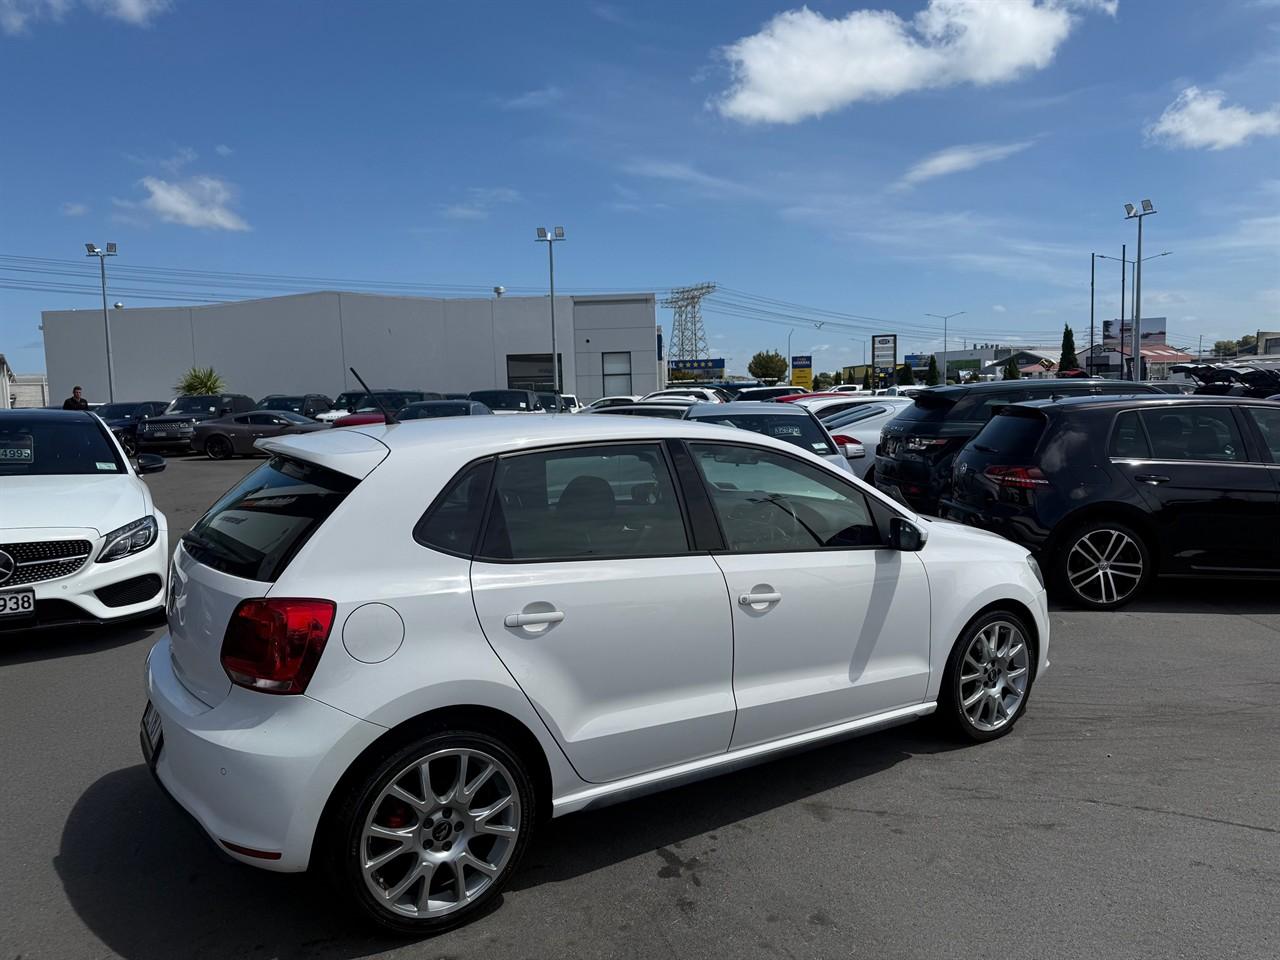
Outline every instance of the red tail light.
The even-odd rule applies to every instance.
[[[1002,487],[1021,489],[1035,489],[1042,486],[1048,485],[1048,481],[1038,467],[993,465],[986,468],[984,475]]]
[[[336,608],[332,601],[315,599],[281,599],[246,599],[237,606],[228,625],[221,651],[221,663],[232,683],[251,689],[274,694],[299,694],[305,692],[333,626]]]
[[[859,439],[846,435],[835,435],[832,439],[837,445],[862,445]]]

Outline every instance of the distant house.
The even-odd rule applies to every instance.
[[[1022,348],[1011,352],[1007,357],[987,365],[982,372],[986,376],[1000,377],[1011,358],[1024,378],[1039,378],[1054,377],[1058,375],[1058,362],[1061,355],[1060,351],[1041,348]]]
[[[1099,376],[1126,377],[1131,375],[1132,346],[1127,344],[1123,351],[1115,344],[1099,344],[1085,357],[1086,368],[1091,374]],[[1170,366],[1194,362],[1195,356],[1164,344],[1143,345],[1141,352],[1146,371],[1142,379],[1164,380],[1170,377]]]

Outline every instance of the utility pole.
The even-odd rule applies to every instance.
[[[1090,327],[1089,352],[1086,364],[1086,372],[1092,373],[1094,361],[1095,315],[1095,279],[1096,253],[1091,253],[1090,303]]]
[[[107,377],[108,402],[114,402],[114,377],[109,318],[105,266],[105,257],[117,255],[118,248],[115,242],[107,242],[105,250],[98,248],[94,243],[85,243],[87,256],[100,258],[100,267],[101,283]]]
[[[549,267],[549,290],[550,296],[552,389],[557,398],[554,413],[559,412],[559,397],[562,390],[561,373],[557,353],[557,339],[555,317],[554,262],[554,242],[565,241],[565,232],[563,226],[557,226],[549,233],[545,227],[537,228],[536,241],[548,243]]]
[[[1125,335],[1124,335],[1126,312],[1125,286],[1126,276],[1126,258],[1127,254],[1126,245],[1122,244],[1121,271],[1121,291],[1119,319],[1119,339],[1120,361],[1121,366],[1120,379],[1126,379],[1125,370]]]
[[[1138,223],[1137,251],[1135,261],[1133,336],[1135,363],[1134,380],[1142,379],[1141,341],[1141,274],[1143,231],[1143,218],[1156,212],[1151,199],[1142,199],[1139,211],[1131,204],[1125,204],[1126,219],[1137,219]]]
[[[940,315],[929,313],[923,315],[942,320],[944,328],[943,365],[942,377],[944,385],[947,381],[947,356],[948,348],[947,325],[949,320],[955,317],[966,314],[964,310],[946,315]]]

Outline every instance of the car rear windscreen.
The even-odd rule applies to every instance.
[[[1031,458],[1047,424],[1043,415],[1033,411],[997,413],[972,441],[974,448],[989,453],[994,453],[1013,458]]]
[[[262,582],[274,582],[300,548],[358,484],[356,479],[307,462],[276,456],[253,471],[214,504],[183,538],[184,547],[197,561],[231,575]]]
[[[83,415],[74,419],[47,419],[6,416],[0,419],[0,476],[102,475],[124,473],[124,467],[113,445],[96,419]]]
[[[902,410],[895,419],[919,422],[940,422],[946,419],[955,406],[957,401],[964,394],[954,391],[945,393],[929,391],[916,396],[912,405]]]
[[[688,418],[700,422],[734,427],[782,440],[821,456],[831,455],[836,452],[827,434],[810,417],[802,415],[738,414],[709,413]]]

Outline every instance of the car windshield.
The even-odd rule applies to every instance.
[[[470,395],[470,399],[483,403],[492,410],[521,411],[528,411],[530,407],[529,403],[530,395],[524,391],[501,390],[489,390],[487,391],[475,391]]]
[[[15,476],[94,475],[125,473],[124,465],[100,424],[88,417],[63,420],[2,416],[0,420],[0,477]]]
[[[283,396],[264,399],[259,405],[259,410],[286,411],[296,413],[301,413],[306,403],[306,398],[299,396]]]
[[[142,405],[141,403],[111,403],[100,406],[95,412],[104,419],[121,419],[133,416]]]
[[[371,394],[363,391],[354,391],[341,394],[335,402],[335,409],[341,410],[376,411],[381,412],[384,406],[394,412],[408,403],[423,399],[421,394],[397,391],[375,391]]]
[[[223,409],[231,406],[231,398],[215,395],[194,395],[180,397],[173,400],[165,411],[165,415],[216,415]]]
[[[306,416],[292,411],[284,410],[274,410],[271,412],[280,418],[296,424],[305,424],[313,422],[312,418]]]
[[[427,403],[410,405],[397,414],[397,418],[401,420],[424,419],[461,416],[466,416],[470,414],[470,404],[466,402],[458,403]]]
[[[831,455],[835,452],[828,435],[807,415],[750,414],[725,414],[709,413],[687,418],[701,422],[734,427],[782,440],[822,456]]]

